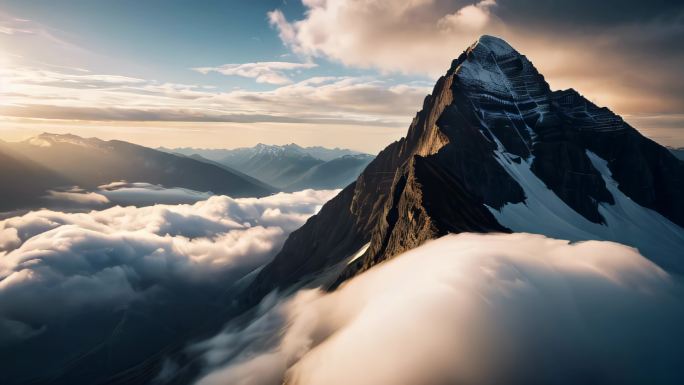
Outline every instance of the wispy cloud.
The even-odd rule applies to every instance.
[[[36,52],[43,50],[52,51],[56,48],[69,50],[70,55],[76,53],[81,54],[85,52],[82,47],[76,45],[64,38],[64,32],[36,21],[17,17],[13,15],[0,10],[0,36],[5,35],[4,49],[11,47],[16,48],[16,47],[32,49]],[[16,41],[7,40],[7,38],[13,39]]]
[[[0,113],[6,116],[29,118],[100,121],[177,121],[200,122],[300,122],[349,124],[362,122],[368,124],[392,125],[405,124],[430,89],[422,84],[396,84],[385,80],[368,77],[314,77],[266,91],[235,90],[227,92],[219,91],[207,86],[159,82],[125,76],[93,73],[55,68],[45,69],[32,67],[10,66],[0,70],[4,82],[0,104]],[[290,63],[289,69],[309,64]]]
[[[0,14],[0,34],[10,35],[25,34],[34,34],[35,32],[29,25],[31,21],[25,19],[17,18],[6,15]]]
[[[253,63],[233,64],[227,64],[217,67],[201,67],[192,69],[202,74],[206,74],[213,72],[231,76],[239,76],[249,78],[253,78],[259,83],[263,83],[279,85],[292,83],[292,79],[285,74],[294,71],[313,68],[317,66],[316,64],[311,62],[305,63],[283,62],[257,62]]]

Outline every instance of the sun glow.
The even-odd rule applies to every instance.
[[[9,54],[7,54],[4,48],[0,50],[0,94],[4,94],[8,90],[9,86],[9,81],[6,75],[9,69],[11,62]]]

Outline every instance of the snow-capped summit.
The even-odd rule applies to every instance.
[[[253,156],[258,155],[266,155],[277,156],[282,155],[298,157],[304,157],[309,156],[304,150],[303,148],[293,143],[285,145],[270,145],[259,143],[253,147]]]
[[[481,35],[478,39],[469,49],[473,49],[476,47],[485,48],[495,55],[500,57],[509,55],[518,54],[518,52],[504,40],[500,38],[494,36],[488,35]]]

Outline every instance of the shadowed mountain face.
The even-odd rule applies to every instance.
[[[670,150],[678,159],[683,160],[684,160],[684,148],[670,148]]]
[[[358,178],[290,237],[274,261],[264,268],[252,286],[252,298],[259,298],[275,287],[285,287],[326,268],[344,261],[367,244],[366,252],[346,268],[338,282],[426,241],[448,233],[525,231],[542,233],[571,240],[592,239],[614,240],[638,247],[646,256],[672,271],[684,271],[684,263],[678,253],[684,245],[684,164],[663,147],[644,137],[607,108],[597,107],[573,90],[553,92],[529,60],[497,37],[484,36],[455,60],[445,76],[439,79],[410,126],[407,136],[385,148]]]
[[[318,189],[329,189],[342,188],[353,182],[373,157],[369,155],[346,149],[330,149],[322,147],[302,147],[295,144],[290,144],[282,146],[259,144],[254,147],[233,149],[196,149],[192,148],[162,149],[166,151],[191,156],[198,155],[211,161],[231,168],[285,191],[295,191],[309,188]]]
[[[365,154],[360,154],[356,155],[347,155],[327,161],[312,167],[286,186],[283,190],[290,191],[297,191],[309,188],[318,189],[332,189],[344,187],[355,180],[373,159],[373,156]]]
[[[3,182],[0,188],[0,211],[13,210],[34,205],[40,197],[46,195],[47,190],[60,186],[74,185],[67,176],[45,166],[27,157],[13,144],[0,141],[0,174],[3,178]]]
[[[7,180],[0,189],[0,211],[39,205],[49,189],[77,186],[86,189],[94,189],[101,185],[116,181],[143,182],[170,187],[180,187],[203,192],[208,191],[235,197],[264,196],[273,192],[272,188],[228,169],[189,158],[166,153],[121,141],[104,141],[94,138],[86,139],[71,135],[43,134],[22,142],[0,144],[0,153],[3,175]]]

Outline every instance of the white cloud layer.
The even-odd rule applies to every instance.
[[[573,244],[536,235],[519,233],[507,235],[456,234],[431,242],[364,273],[330,294],[317,290],[299,291],[294,297],[278,302],[273,296],[263,301],[257,316],[246,326],[228,325],[222,333],[189,349],[202,352],[209,370],[196,385],[239,383],[244,385],[289,384],[354,384],[358,385],[536,383],[572,384],[581,383],[682,383],[680,350],[684,339],[679,331],[684,320],[683,288],[679,278],[672,277],[632,249],[616,243],[592,241]]]
[[[100,313],[109,313],[125,309],[134,302],[139,305],[179,289],[185,294],[199,290],[224,290],[237,280],[267,262],[281,246],[288,233],[300,226],[338,191],[305,191],[288,194],[279,194],[263,198],[234,199],[224,196],[215,196],[192,205],[136,207],[118,207],[85,213],[67,213],[45,210],[37,211],[0,221],[0,344],[28,337],[66,319],[84,322]],[[200,295],[196,301],[208,301]]]
[[[46,199],[54,201],[71,203],[88,206],[89,205],[104,205],[110,203],[109,199],[104,195],[95,192],[73,191],[57,191],[49,190]]]
[[[143,206],[157,204],[191,204],[203,200],[209,199],[212,194],[177,187],[173,188],[166,188],[162,186],[141,182],[130,183],[123,181],[119,181],[100,186],[96,194],[103,196],[110,202],[117,205],[128,206],[128,205]]]
[[[292,83],[292,80],[285,74],[288,72],[313,68],[317,66],[316,64],[311,62],[305,63],[281,62],[258,62],[254,63],[227,64],[217,67],[204,67],[194,68],[194,70],[205,75],[211,72],[216,72],[225,75],[229,75],[253,78],[259,83],[263,83],[279,85]]]

